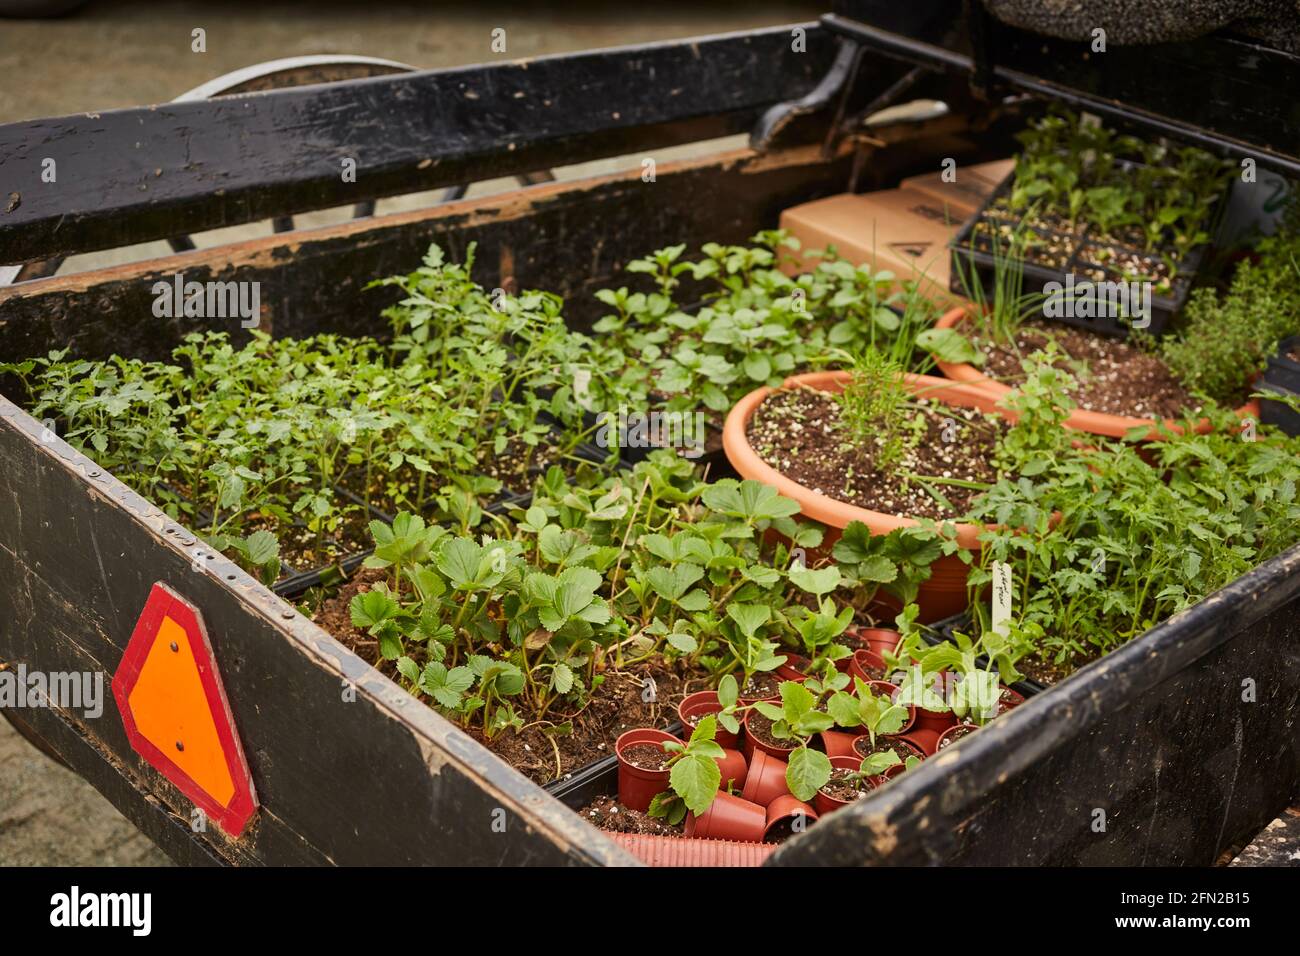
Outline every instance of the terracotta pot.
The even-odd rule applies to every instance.
[[[654,796],[668,789],[671,770],[647,770],[634,766],[623,758],[623,751],[632,745],[645,743],[658,744],[668,741],[682,742],[676,736],[657,729],[641,728],[625,732],[616,740],[615,751],[618,761],[618,792],[620,802],[630,809],[644,812],[648,809]]]
[[[750,730],[750,719],[757,713],[756,709],[746,712],[743,723],[744,735],[743,752],[752,762],[755,752],[761,751],[784,761],[795,748],[796,744],[792,742],[789,746],[778,746],[756,738]]]
[[[777,667],[775,673],[784,680],[801,682],[809,679],[805,669],[812,663],[808,658],[787,652],[783,652],[787,662]]]
[[[959,723],[957,716],[951,711],[934,711],[921,708],[915,708],[915,719],[909,729],[911,733],[923,732],[937,735]]]
[[[731,789],[738,790],[744,786],[748,772],[748,763],[743,753],[739,750],[724,748],[724,756],[720,758],[715,758],[721,773],[721,789],[726,790],[730,781]]]
[[[766,812],[766,825],[763,836],[765,841],[772,837],[773,831],[794,820],[800,816],[804,817],[803,825],[806,827],[816,822],[819,817],[817,809],[789,794],[777,798],[768,805]]]
[[[914,756],[925,759],[928,755],[924,748],[913,739],[913,735],[902,736],[892,735],[881,735],[880,739],[886,740],[892,744],[899,745],[894,748],[896,752],[900,749],[911,751]],[[855,752],[859,755],[859,764],[870,750],[870,736],[865,734],[855,738],[854,745]],[[891,776],[890,771],[898,768],[889,768],[881,776],[887,778]],[[858,741],[862,741],[862,748],[858,749]],[[900,754],[905,760],[907,755]],[[937,742],[938,735],[933,739]]]
[[[1001,693],[998,704],[998,713],[1002,714],[1023,704],[1026,700],[1024,696],[1010,687],[1001,686]]]
[[[842,807],[847,806],[853,801],[847,801],[832,797],[820,790],[814,797],[814,805],[819,814],[824,815]],[[845,769],[855,772],[860,768],[861,758],[856,756],[836,756],[831,758],[832,769]],[[877,784],[872,778],[868,778],[869,789],[873,789]]]
[[[747,777],[741,795],[744,799],[763,806],[767,805],[778,796],[790,793],[786,778],[787,763],[762,751],[756,751],[750,760]]]
[[[939,740],[942,734],[958,724],[954,723],[942,730],[914,727],[905,734],[898,734],[897,738],[910,745],[921,752],[923,756],[932,756],[937,750]]]
[[[940,735],[935,746],[935,753],[957,742],[957,740],[978,729],[975,724],[961,723],[953,727],[949,728]]]
[[[710,714],[717,714],[722,709],[716,691],[707,690],[694,693],[684,698],[677,707],[678,716],[683,725],[683,736],[689,738],[694,725],[688,716],[696,720]],[[735,748],[739,741],[739,734],[729,732],[719,722],[714,740],[723,748]]]
[[[833,760],[838,757],[851,757],[854,753],[853,742],[859,734],[848,732],[831,730],[821,732],[819,736],[824,752]]]
[[[888,652],[893,652],[901,638],[901,634],[895,630],[884,628],[852,628],[845,634],[852,633],[860,643],[865,643],[869,649],[879,655]]]
[[[774,469],[760,458],[747,440],[746,427],[759,405],[773,390],[765,386],[746,395],[733,407],[724,424],[723,443],[727,458],[742,478],[759,480],[800,504],[802,518],[826,525],[827,531],[821,548],[826,554],[843,529],[853,520],[863,521],[874,534],[884,535],[896,529],[919,526],[915,518],[877,512],[842,502],[803,486]],[[955,554],[942,557],[931,565],[931,577],[920,586],[917,602],[920,609],[919,620],[926,624],[966,610],[968,565]],[[921,393],[956,406],[971,407],[1014,420],[1014,414],[997,407],[996,399],[980,387],[934,377],[908,374],[905,383],[914,394]],[[851,375],[847,371],[800,374],[784,380],[783,387],[804,386],[837,393]],[[975,552],[980,548],[978,537],[985,530],[979,525],[964,523],[955,525],[958,546]]]
[[[851,676],[859,678],[869,683],[880,679],[870,674],[868,668],[875,668],[888,673],[888,666],[881,656],[875,651],[860,649],[855,651],[849,659],[848,672]]]
[[[1121,439],[1130,429],[1147,426],[1153,428],[1147,440],[1159,440],[1159,435],[1154,429],[1155,422],[1150,419],[1108,414],[1075,408],[1066,421],[1066,426],[1088,433]],[[936,360],[936,364],[947,378],[983,389],[999,401],[1014,389],[988,377],[976,367],[965,363],[949,363]],[[961,306],[950,310],[936,324],[935,328],[952,328],[966,320],[969,314],[968,307]],[[1258,421],[1260,413],[1258,400],[1252,400],[1234,411],[1239,418],[1250,417]],[[1203,419],[1196,427],[1198,434],[1211,431],[1210,421]],[[1178,433],[1182,429],[1172,420],[1166,420],[1166,425]]]
[[[698,817],[691,813],[687,814],[683,834],[688,837],[728,840],[757,843],[762,842],[766,828],[766,811],[764,807],[749,801],[720,791],[707,811]]]
[[[889,697],[893,702],[899,689],[897,685],[887,681],[868,681],[869,687],[875,694]],[[917,719],[918,712],[916,707],[908,704],[908,717],[897,733],[901,735],[907,733],[914,725]]]
[[[758,697],[752,696],[745,696],[743,693],[745,682],[742,674],[735,674],[735,678],[742,691],[738,698],[739,703],[744,706],[749,706],[761,700],[779,700],[779,692],[774,690],[771,695]],[[770,675],[778,683],[781,679],[774,670]],[[769,674],[765,674],[761,675],[755,675],[761,679],[766,678]],[[795,679],[802,680],[807,678],[800,677]]]

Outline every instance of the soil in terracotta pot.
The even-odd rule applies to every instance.
[[[683,722],[685,729],[681,735],[685,738],[690,736],[690,735],[698,725],[700,720],[707,716],[712,715],[716,717],[717,711],[710,712],[699,712],[687,715]]]
[[[868,661],[864,662],[860,657],[857,662],[859,666],[866,675],[869,681],[889,681],[890,676],[888,667],[884,666],[878,666]]]
[[[834,768],[831,773],[828,783],[821,788],[821,792],[834,799],[846,802],[850,802],[866,797],[872,788],[866,777],[856,776],[855,771],[844,768]]]
[[[750,700],[761,700],[774,698],[779,696],[781,679],[773,673],[755,673],[739,691],[739,697]]]
[[[746,723],[747,732],[756,739],[772,747],[784,749],[794,747],[794,741],[789,739],[779,739],[772,734],[772,721],[758,711],[754,711],[749,714]]]
[[[854,745],[860,757],[865,758],[876,753],[894,752],[902,762],[909,757],[922,755],[904,742],[893,740],[883,736],[877,736],[874,747],[869,746],[868,740],[862,739],[857,740]]]
[[[790,668],[799,674],[807,674],[811,661],[806,657],[792,653],[788,651],[781,651],[787,659],[783,666]]]
[[[661,746],[650,743],[641,743],[623,747],[621,751],[622,758],[631,765],[644,770],[662,770],[673,755],[665,751]]]
[[[538,784],[561,778],[587,764],[614,754],[614,743],[623,732],[639,727],[666,727],[676,720],[676,705],[684,695],[686,675],[657,660],[643,662],[621,671],[605,670],[605,680],[581,709],[571,713],[553,706],[546,716],[549,726],[531,726],[522,731],[504,730],[487,740],[476,726],[465,731]],[[386,577],[383,571],[366,569],[358,573],[318,606],[311,619],[382,673],[401,684],[394,662],[381,659],[377,641],[351,623],[349,605],[352,597]],[[526,725],[535,721],[521,697],[514,699]],[[644,680],[654,680],[656,688],[655,701],[644,701]],[[568,732],[563,732],[565,723],[571,726]]]
[[[1079,381],[1071,396],[1080,407],[1090,411],[1142,418],[1163,418],[1198,412],[1200,407],[1160,358],[1121,339],[1040,320],[1031,320],[1024,323],[1017,333],[1015,346],[993,344],[976,337],[975,344],[986,355],[983,374],[1009,385],[1018,385],[1025,379],[1020,360],[1054,341],[1066,357],[1058,363]]]
[[[610,832],[642,834],[676,837],[682,837],[682,825],[674,826],[641,812],[624,807],[612,796],[600,796],[579,811],[579,815],[598,828]]]
[[[869,650],[874,651],[875,649],[869,641],[855,632],[847,631],[834,639],[834,643],[847,647],[850,651],[863,650]]]
[[[975,727],[968,725],[958,725],[957,727],[946,733],[941,738],[938,743],[938,749],[943,749],[974,732]]]
[[[807,387],[772,392],[757,408],[747,427],[747,436],[754,450],[765,462],[799,484],[837,500],[882,513],[942,519],[954,518],[965,512],[981,491],[944,484],[934,485],[953,507],[948,509],[919,484],[877,470],[872,461],[877,446],[848,445],[848,432],[841,427],[840,406],[833,396]],[[928,477],[990,483],[998,478],[991,461],[998,439],[1007,426],[1000,418],[922,398],[925,432],[912,450],[906,452],[896,471]],[[955,432],[947,430],[951,421],[957,425]]]

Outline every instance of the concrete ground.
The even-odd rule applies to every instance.
[[[4,720],[0,719],[0,865],[17,866],[43,865],[108,866],[169,865],[169,859],[85,781],[35,749]]]
[[[146,0],[93,0],[78,13],[56,20],[0,20],[0,122],[162,102],[226,72],[266,60],[317,53],[359,54],[388,58],[422,68],[446,67],[595,48],[634,44],[810,20],[831,6],[829,0],[751,0],[745,4],[672,1],[640,4],[572,0],[566,3],[512,2],[499,12],[486,12],[483,2],[432,3],[390,0],[374,5],[336,0],[316,0],[310,6],[288,0],[239,0],[223,3],[184,1],[163,4]],[[505,29],[506,53],[492,51],[492,30]],[[206,53],[193,52],[192,31],[205,30]]]
[[[0,122],[162,102],[224,73],[267,60],[308,54],[343,53],[383,57],[427,69],[732,31],[814,19],[830,3],[753,0],[743,5],[692,3],[668,0],[650,5],[575,1],[563,4],[514,3],[501,13],[483,13],[483,4],[391,2],[371,6],[332,0],[305,5],[278,0],[214,3],[93,0],[77,14],[53,21],[0,21]],[[158,865],[169,861],[86,782],[31,747],[6,721],[0,720],[0,865]],[[63,270],[76,271],[170,252],[162,242],[69,259]],[[234,241],[270,231],[265,223],[205,234],[198,244]],[[432,195],[384,200],[380,214],[433,202]],[[506,54],[491,51],[492,29],[506,29]],[[206,30],[206,53],[192,52],[192,30]],[[299,225],[320,225],[334,217],[327,213],[303,218]],[[509,184],[487,183],[476,186],[473,195]],[[576,167],[565,174],[593,173],[593,168]]]

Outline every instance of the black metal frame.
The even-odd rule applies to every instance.
[[[1219,33],[1183,43],[1111,47],[1103,54],[1093,53],[1089,44],[1046,37],[1009,26],[989,16],[978,0],[959,5],[949,0],[912,0],[904,6],[875,0],[835,0],[834,13],[822,17],[822,26],[884,55],[912,63],[952,70],[968,75],[976,92],[987,97],[1018,92],[1064,102],[1128,126],[1191,143],[1225,156],[1256,159],[1257,164],[1291,176],[1300,175],[1300,113],[1295,108],[1294,91],[1300,87],[1300,58],[1242,37]]]

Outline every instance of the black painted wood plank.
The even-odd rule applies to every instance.
[[[346,82],[222,98],[0,125],[0,263],[13,263],[149,240],[388,195],[462,183],[746,131],[768,104],[806,93],[831,62],[835,40],[813,24]],[[57,182],[42,182],[42,159],[56,160]],[[791,29],[806,27],[806,52],[793,49]],[[356,183],[343,182],[341,163],[356,160]]]

